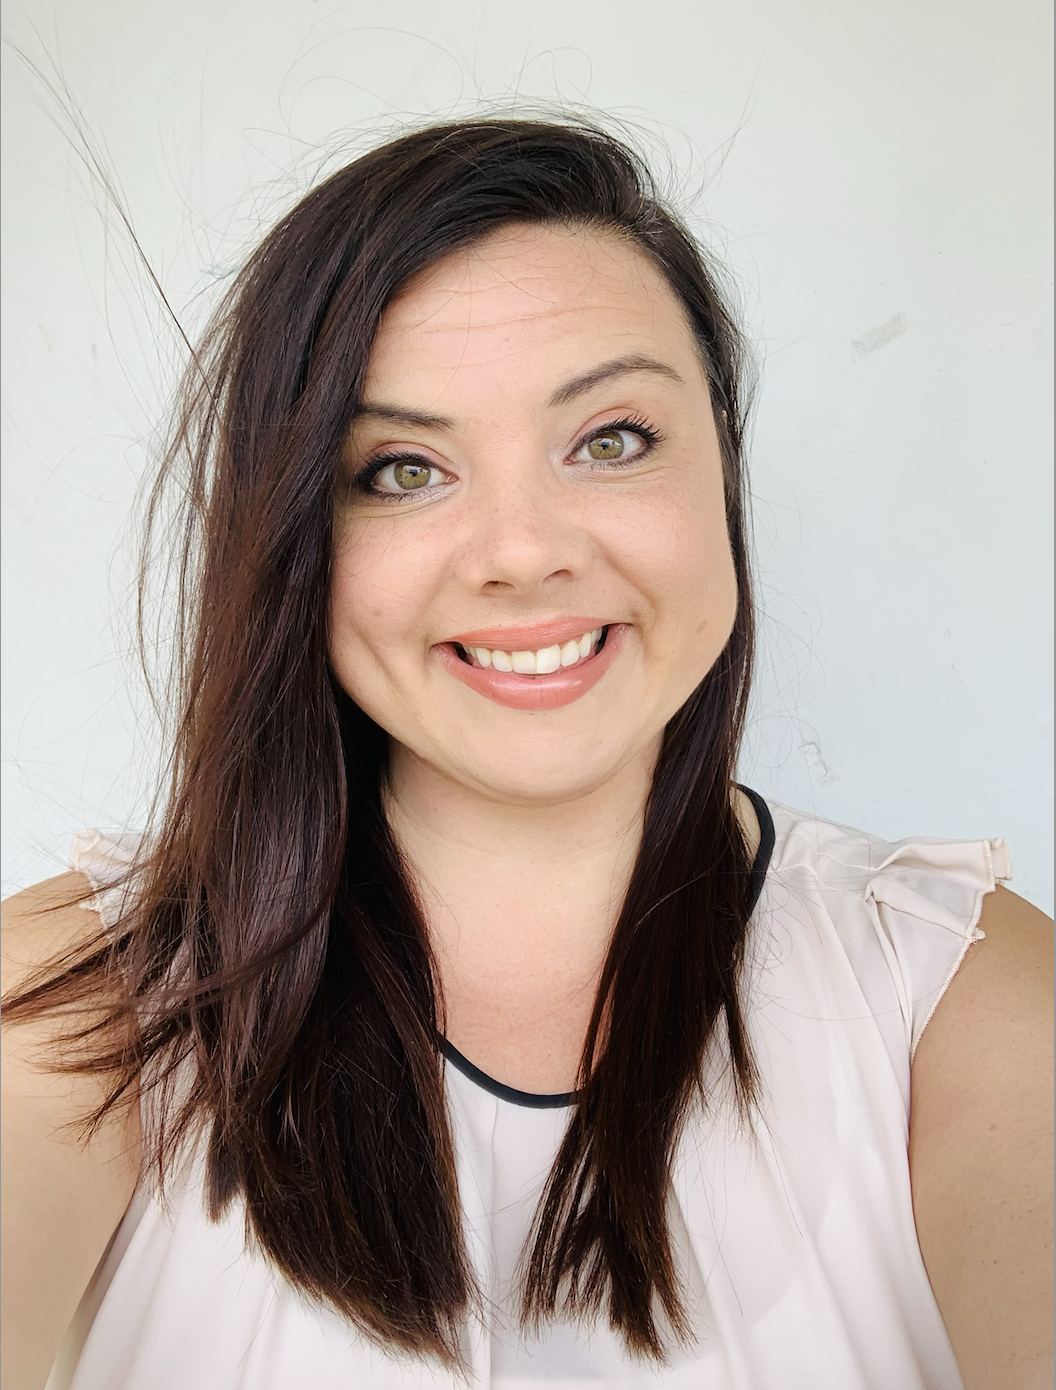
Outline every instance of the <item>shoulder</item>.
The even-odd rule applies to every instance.
[[[85,874],[74,869],[8,897],[0,906],[0,996],[3,1004],[4,1094],[9,1097],[21,1078],[32,1076],[32,1090],[38,1098],[52,1092],[71,1099],[80,1095],[92,1111],[106,1082],[93,1071],[77,1072],[75,1034],[87,1023],[108,1014],[114,997],[104,979],[101,989],[73,991],[56,1004],[37,1002],[37,989],[62,976],[71,966],[90,960],[107,943],[108,930],[95,906],[98,890]]]
[[[5,898],[0,908],[0,991],[4,996],[21,990],[41,969],[66,956],[103,939],[105,929],[114,927],[119,919],[127,888],[134,878],[138,853],[145,842],[140,834],[106,834],[93,829],[74,836],[70,847],[70,870]]]
[[[980,1142],[1001,1146],[1010,1141],[1016,1123],[1029,1119],[1022,1107],[1033,1109],[1041,1087],[1050,1083],[1052,1071],[1053,977],[1053,923],[1043,913],[1015,894],[1000,886],[985,899],[979,921],[982,937],[969,947],[962,965],[939,1002],[913,1063],[913,1141],[919,1161],[924,1162],[934,1141],[958,1132],[972,1139],[973,1161],[978,1158]]]
[[[1051,1328],[1053,935],[1051,920],[1024,900],[1000,887],[985,899],[979,921],[984,937],[973,944],[934,1013],[913,1063],[910,1156],[915,1216],[922,1252],[967,1386],[1051,1384]]]
[[[988,1042],[1000,1052],[1014,1049],[1013,1039],[1024,1029],[1028,1038],[1035,1038],[1038,1025],[1052,1019],[1053,923],[1044,913],[1000,884],[984,900],[978,923],[981,935],[970,947],[961,970],[937,1009],[928,1036],[927,1052],[922,1044],[917,1060],[928,1070],[941,1063],[943,1053],[968,1028],[981,1041],[985,1029]]]
[[[969,1163],[977,1164],[984,1148],[995,1156],[1017,1147],[1014,1137],[1017,1128],[1032,1127],[1034,1118],[1051,1111],[1053,996],[1053,924],[1049,918],[1023,899],[1000,886],[985,900],[979,922],[983,937],[970,946],[963,963],[937,1007],[913,1062],[912,1144],[919,1167],[928,1162],[941,1139],[944,1151],[959,1137],[971,1139]]]
[[[108,1078],[91,1073],[72,1073],[57,1066],[75,1056],[69,1036],[78,1022],[90,1021],[90,1015],[64,1007],[59,1013],[5,1012],[2,1034],[3,1164],[3,1383],[42,1386],[58,1342],[135,1188],[139,1166],[139,1123],[137,1106],[112,1112],[85,1138],[84,1122],[105,1098]],[[49,976],[49,966],[67,956],[83,955],[103,929],[98,913],[84,907],[95,889],[84,875],[73,871],[18,893],[4,902],[0,938],[5,1001]]]
[[[55,1005],[37,1008],[32,997],[36,987],[59,976],[70,964],[88,959],[106,940],[106,928],[92,905],[95,888],[83,874],[73,870],[4,899],[0,924],[0,969],[3,1004],[3,1093],[5,1107],[26,1139],[31,1129],[75,1150],[96,1148],[99,1135],[127,1129],[134,1117],[118,1126],[117,1117],[108,1118],[88,1146],[79,1142],[77,1124],[94,1111],[106,1093],[109,1079],[93,1067],[78,1071],[79,1049],[76,1033],[109,1012],[109,992],[105,988],[90,994],[85,1003],[71,997]]]
[[[30,887],[7,898],[0,905],[0,989],[4,995],[20,989],[42,967],[54,958],[89,942],[100,930],[99,914],[91,909],[92,886],[83,873],[70,871]]]

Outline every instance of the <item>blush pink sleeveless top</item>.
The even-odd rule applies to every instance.
[[[659,1367],[631,1359],[606,1324],[586,1328],[558,1322],[529,1337],[516,1325],[516,1265],[540,1193],[571,1112],[568,1097],[527,1095],[494,1083],[453,1050],[448,1054],[447,1085],[466,1231],[484,1300],[463,1333],[474,1388],[570,1390],[591,1386],[691,1390],[959,1390],[961,1382],[920,1254],[913,1221],[907,1151],[911,1059],[927,1022],[973,940],[984,896],[1011,873],[1003,842],[908,839],[893,843],[754,798],[765,831],[744,988],[761,1083],[761,1106],[751,1134],[739,1123],[720,1076],[709,1109],[691,1114],[674,1155],[669,1198],[671,1236],[692,1320],[693,1338]],[[308,1301],[245,1241],[243,1214],[236,1206],[215,1225],[204,1214],[200,1155],[194,1155],[162,1202],[146,1184],[137,1192],[77,1312],[47,1390],[382,1390],[466,1385],[446,1369],[374,1346],[335,1311]],[[71,862],[100,890],[96,906],[112,918],[115,904],[105,890],[136,841],[93,834],[76,839]]]

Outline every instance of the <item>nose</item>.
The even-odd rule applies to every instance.
[[[477,592],[530,594],[541,587],[549,587],[580,578],[588,569],[594,549],[579,500],[535,463],[535,467],[503,469],[476,497],[460,564],[463,579]]]

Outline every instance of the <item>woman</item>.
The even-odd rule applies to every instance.
[[[310,194],[270,235],[242,272],[192,374],[171,460],[188,455],[183,694],[170,797],[149,842],[78,840],[71,874],[11,900],[9,1018],[12,1385],[42,1384],[68,1321],[51,1385],[138,1387],[655,1384],[702,1387],[1040,1386],[1045,1378],[1045,918],[1008,892],[1002,842],[893,844],[767,804],[733,782],[752,651],[738,336],[699,253],[628,151],[596,129],[505,120],[434,126],[363,156]],[[67,1124],[94,1116],[87,1145]]]

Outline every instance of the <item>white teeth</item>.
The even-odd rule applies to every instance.
[[[573,666],[590,655],[604,628],[599,628],[572,640],[535,651],[515,651],[511,653],[503,650],[474,647],[466,648],[481,668],[491,667],[497,671],[505,673],[512,672],[525,675],[541,675],[550,674],[562,668]]]

